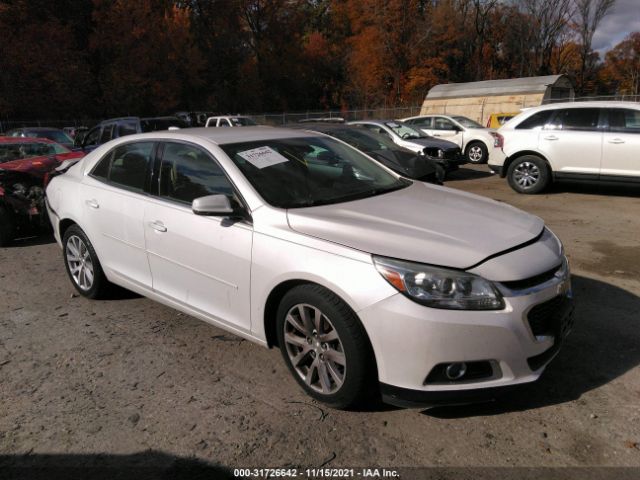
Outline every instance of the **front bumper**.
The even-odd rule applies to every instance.
[[[505,296],[506,307],[499,311],[461,311],[425,308],[398,293],[358,313],[369,334],[376,357],[382,394],[386,402],[403,406],[431,406],[443,404],[467,403],[494,396],[509,387],[537,380],[558,351],[572,324],[573,303],[569,278],[548,281],[543,289],[529,289],[524,295],[511,291],[512,296]],[[427,381],[429,374],[441,365],[455,362],[476,363],[480,362],[492,365],[492,374],[484,377],[465,380],[439,382]],[[544,305],[559,298],[563,300],[563,310],[551,312],[558,327],[553,334],[535,335],[528,314],[537,306]]]

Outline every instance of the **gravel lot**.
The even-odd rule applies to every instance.
[[[441,408],[424,411],[375,406],[369,411],[348,412],[331,410],[313,402],[294,383],[276,350],[266,350],[174,310],[137,296],[97,302],[77,297],[65,273],[59,249],[51,238],[26,239],[0,251],[0,456],[19,459],[21,455],[127,455],[154,450],[170,457],[195,458],[229,468],[279,466],[640,466],[640,189],[563,185],[542,196],[523,196],[511,191],[504,180],[488,174],[485,167],[471,167],[455,173],[447,185],[503,201],[542,217],[564,242],[571,262],[577,307],[575,331],[541,380],[498,402],[474,406]]]

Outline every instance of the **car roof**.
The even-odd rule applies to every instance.
[[[8,131],[14,131],[33,132],[38,132],[57,131],[61,131],[61,129],[53,127],[18,127],[20,128],[15,128]]]
[[[532,108],[528,110],[542,110],[564,108],[625,108],[623,107],[629,108],[640,109],[640,104],[636,102],[618,101],[579,101],[575,102],[564,102],[552,103]]]
[[[348,121],[347,125],[356,125],[364,123],[378,124],[383,125],[387,123],[396,123],[400,121],[394,119],[390,119],[374,120],[369,119],[367,120],[361,120],[349,122]]]
[[[4,136],[0,136],[0,143],[5,144],[13,144],[36,143],[41,143],[54,144],[57,143],[49,139],[36,137],[20,137]]]
[[[191,128],[187,128],[176,130],[166,130],[146,133],[123,137],[123,139],[144,139],[146,138],[172,140],[170,139],[183,140],[189,137],[194,137],[208,141],[218,145],[247,142],[275,140],[290,138],[318,137],[323,135],[309,131],[263,126],[249,126],[240,128],[210,128],[205,127]]]

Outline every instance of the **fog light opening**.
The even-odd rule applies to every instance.
[[[466,363],[462,362],[450,363],[446,368],[445,373],[446,377],[450,380],[457,380],[461,379],[465,375],[467,371],[467,367]]]

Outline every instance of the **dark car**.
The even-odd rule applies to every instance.
[[[411,151],[398,146],[384,136],[373,132],[363,127],[343,124],[325,122],[313,124],[303,122],[288,126],[292,128],[310,130],[326,134],[343,141],[372,157],[390,169],[408,178],[435,183],[443,183],[446,171],[444,160],[424,155],[419,155]]]
[[[5,134],[6,136],[17,137],[43,138],[51,140],[70,149],[74,147],[74,140],[62,130],[56,128],[42,127],[25,127],[10,130]]]
[[[0,246],[5,245],[17,236],[36,233],[49,227],[49,222],[45,207],[44,188],[51,173],[65,161],[77,159],[84,156],[84,152],[73,152],[47,139],[12,137],[0,137]]]
[[[103,121],[89,130],[84,137],[80,146],[85,151],[90,151],[107,142],[113,139],[133,134],[189,127],[184,121],[176,117],[170,116],[165,117],[150,117],[146,118],[132,117],[115,118]]]

